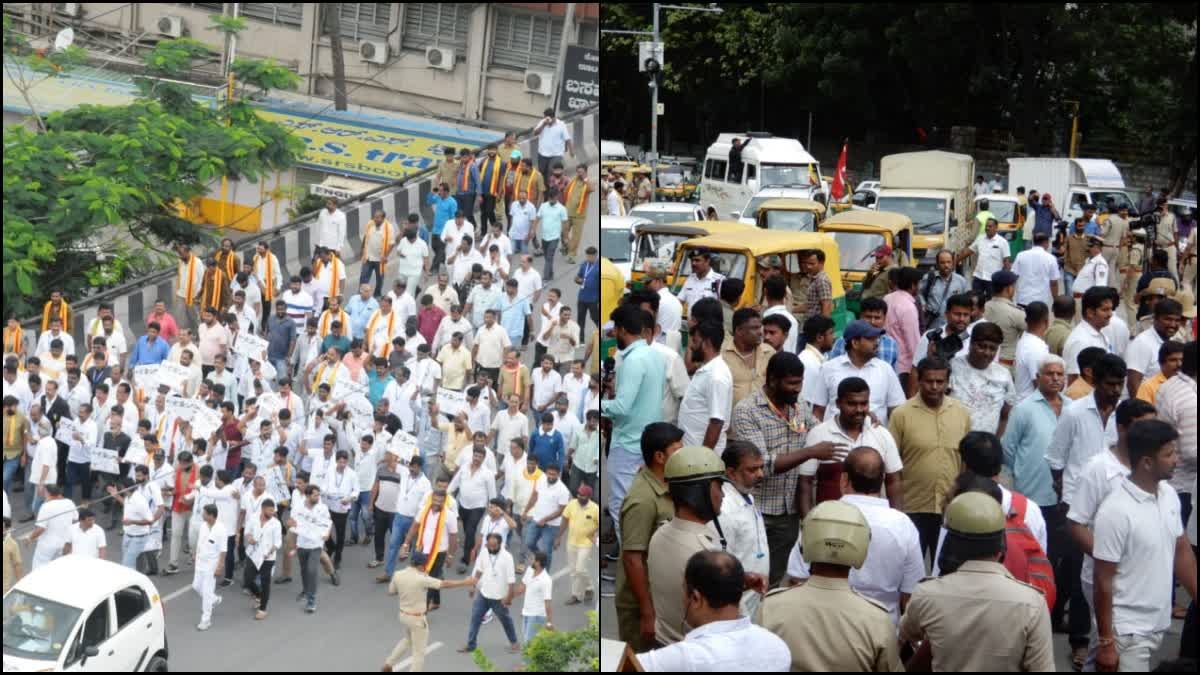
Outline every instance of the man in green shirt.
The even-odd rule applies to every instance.
[[[655,648],[655,610],[650,591],[647,552],[652,535],[662,525],[674,518],[674,507],[663,475],[668,458],[682,447],[683,431],[670,423],[656,422],[647,426],[641,436],[641,453],[645,464],[638,471],[620,508],[622,539],[621,562],[617,571],[615,606],[617,614],[620,639],[632,646],[636,653]]]
[[[330,325],[330,333],[322,340],[321,347],[321,352],[326,353],[330,347],[334,347],[338,349],[339,354],[345,354],[349,352],[351,347],[351,340],[345,333],[345,328],[340,320],[333,320]]]

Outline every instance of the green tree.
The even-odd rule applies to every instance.
[[[598,615],[592,610],[588,615],[588,626],[574,631],[560,631],[542,630],[523,648],[522,653],[525,660],[523,670],[527,672],[599,672],[599,638]],[[495,665],[482,650],[477,648],[471,655],[480,671],[495,672]]]
[[[207,193],[212,183],[221,178],[256,180],[263,173],[292,167],[304,150],[304,143],[277,124],[259,117],[244,98],[221,99],[215,107],[194,101],[190,88],[161,78],[182,79],[196,62],[214,59],[216,55],[200,42],[186,38],[160,42],[143,57],[147,77],[136,79],[141,96],[130,105],[117,107],[86,104],[38,118],[38,134],[18,125],[4,131],[4,300],[7,310],[26,317],[51,289],[63,289],[69,298],[78,298],[93,291],[163,267],[171,243],[212,244],[215,236],[179,216],[179,205]],[[237,60],[231,65],[244,94],[278,88],[295,89],[299,77],[272,61]],[[12,57],[32,70],[58,76],[53,56],[38,55],[5,19],[5,45]],[[22,69],[5,68],[11,86],[20,86],[13,73]]]

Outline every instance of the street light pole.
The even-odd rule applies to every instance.
[[[651,136],[650,140],[651,162],[651,183],[653,187],[657,187],[657,144],[658,124],[657,120],[658,98],[657,73],[651,73],[650,85],[651,93]],[[653,43],[656,49],[659,42],[659,3],[653,3]]]

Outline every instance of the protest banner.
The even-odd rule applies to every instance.
[[[242,355],[248,358],[260,361],[266,361],[266,354],[268,343],[266,339],[244,332],[239,332],[231,350],[236,354]]]
[[[437,404],[440,413],[445,415],[452,419],[460,412],[464,410],[466,405],[465,395],[461,392],[456,391],[443,388],[439,388],[437,395]]]

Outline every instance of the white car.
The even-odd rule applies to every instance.
[[[602,215],[600,226],[600,251],[602,256],[609,258],[626,279],[630,279],[631,265],[635,228],[639,225],[651,223],[648,219],[631,215],[623,216],[610,216]]]
[[[164,672],[168,670],[164,604],[155,585],[146,576],[113,562],[69,554],[41,566],[21,579],[3,598],[3,660],[5,672],[134,672],[139,671]]]
[[[638,205],[629,212],[629,216],[643,218],[657,224],[668,224],[678,222],[689,222],[705,220],[704,210],[700,205],[683,202],[651,202]]]
[[[813,199],[813,190],[805,188],[764,188],[756,193],[739,212],[730,212],[731,219],[744,224],[756,225],[756,211],[762,203],[771,199],[782,198]]]
[[[855,190],[855,191],[872,190],[878,193],[880,186],[880,182],[875,180],[866,180],[859,183]]]

